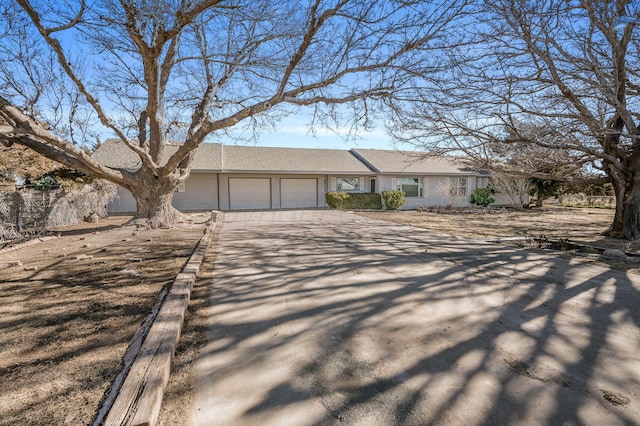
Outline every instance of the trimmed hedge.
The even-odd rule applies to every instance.
[[[343,209],[365,209],[378,210],[382,209],[382,200],[380,194],[376,193],[350,193],[339,191],[332,192],[327,192],[325,197],[327,205],[332,208]]]

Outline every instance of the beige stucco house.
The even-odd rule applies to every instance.
[[[443,157],[425,157],[423,152],[403,152],[387,150],[363,149],[352,149],[350,152],[371,169],[376,175],[370,179],[376,184],[376,193],[391,189],[399,189],[404,191],[407,202],[402,209],[415,209],[421,207],[445,205],[458,206],[468,206],[471,193],[478,187],[486,187],[488,182],[488,174],[479,172],[449,158]]]
[[[470,195],[477,186],[486,186],[487,175],[470,169],[450,158],[421,156],[418,152],[364,149],[343,150],[222,145],[214,143],[204,143],[197,150],[189,178],[178,189],[173,199],[174,206],[183,211],[206,210],[240,210],[326,207],[325,194],[329,191],[366,192],[380,192],[391,189],[402,189],[405,193],[407,202],[403,208],[408,209],[438,205],[468,206]],[[134,169],[140,166],[138,157],[122,143],[115,140],[106,140],[92,156],[107,167]],[[107,206],[110,213],[123,213],[134,212],[136,208],[134,197],[125,188],[119,188],[118,197]],[[167,145],[168,156],[177,149],[177,145]]]

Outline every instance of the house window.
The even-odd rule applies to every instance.
[[[405,193],[405,197],[423,197],[423,178],[411,178],[397,178],[397,189],[401,190]]]
[[[359,191],[360,187],[360,181],[359,177],[340,177],[336,179],[336,191],[343,191],[347,192],[352,191]]]
[[[467,194],[467,177],[451,177],[450,180],[450,196],[455,197],[465,197]]]

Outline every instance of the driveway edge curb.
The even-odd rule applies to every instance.
[[[171,365],[189,303],[192,290],[201,265],[214,237],[220,230],[223,220],[223,212],[214,211],[215,219],[211,221],[182,271],[177,275],[166,296],[128,372],[124,381],[111,406],[103,407],[101,411],[108,411],[104,421],[99,417],[94,424],[115,425],[156,425],[171,370]]]

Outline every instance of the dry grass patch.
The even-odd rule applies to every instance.
[[[504,208],[486,208],[439,209],[420,211],[359,212],[359,215],[427,229],[440,233],[476,239],[515,238],[520,237],[525,241],[513,244],[526,245],[526,239],[545,239],[552,242],[567,241],[593,246],[604,249],[609,248],[640,255],[640,243],[606,237],[601,234],[607,230],[613,219],[614,211],[610,209],[580,208],[546,206],[542,208],[537,208],[520,211]],[[631,258],[629,262],[606,261],[607,265],[618,268],[640,271],[639,265],[635,264],[635,259]],[[597,259],[601,262],[605,262],[601,257]]]
[[[0,322],[3,332],[0,339],[0,425],[33,424],[91,424],[112,382],[122,367],[122,359],[132,337],[149,313],[163,287],[171,283],[188,259],[202,235],[210,214],[190,215],[192,222],[182,223],[171,229],[136,230],[135,226],[123,225],[129,217],[117,217],[102,221],[99,226],[86,224],[61,230],[61,237],[0,254],[0,271],[5,276],[0,285]],[[7,266],[18,261],[21,266]]]
[[[500,237],[536,237],[544,235],[550,238],[569,238],[576,241],[593,242],[608,240],[600,234],[607,229],[613,218],[613,210],[601,209],[555,207],[545,207],[540,209],[529,209],[520,211],[503,208],[488,208],[440,209],[436,211],[426,211],[357,212],[359,215],[410,225],[435,231],[469,238],[482,239]],[[616,242],[620,245],[620,240],[610,239]]]

